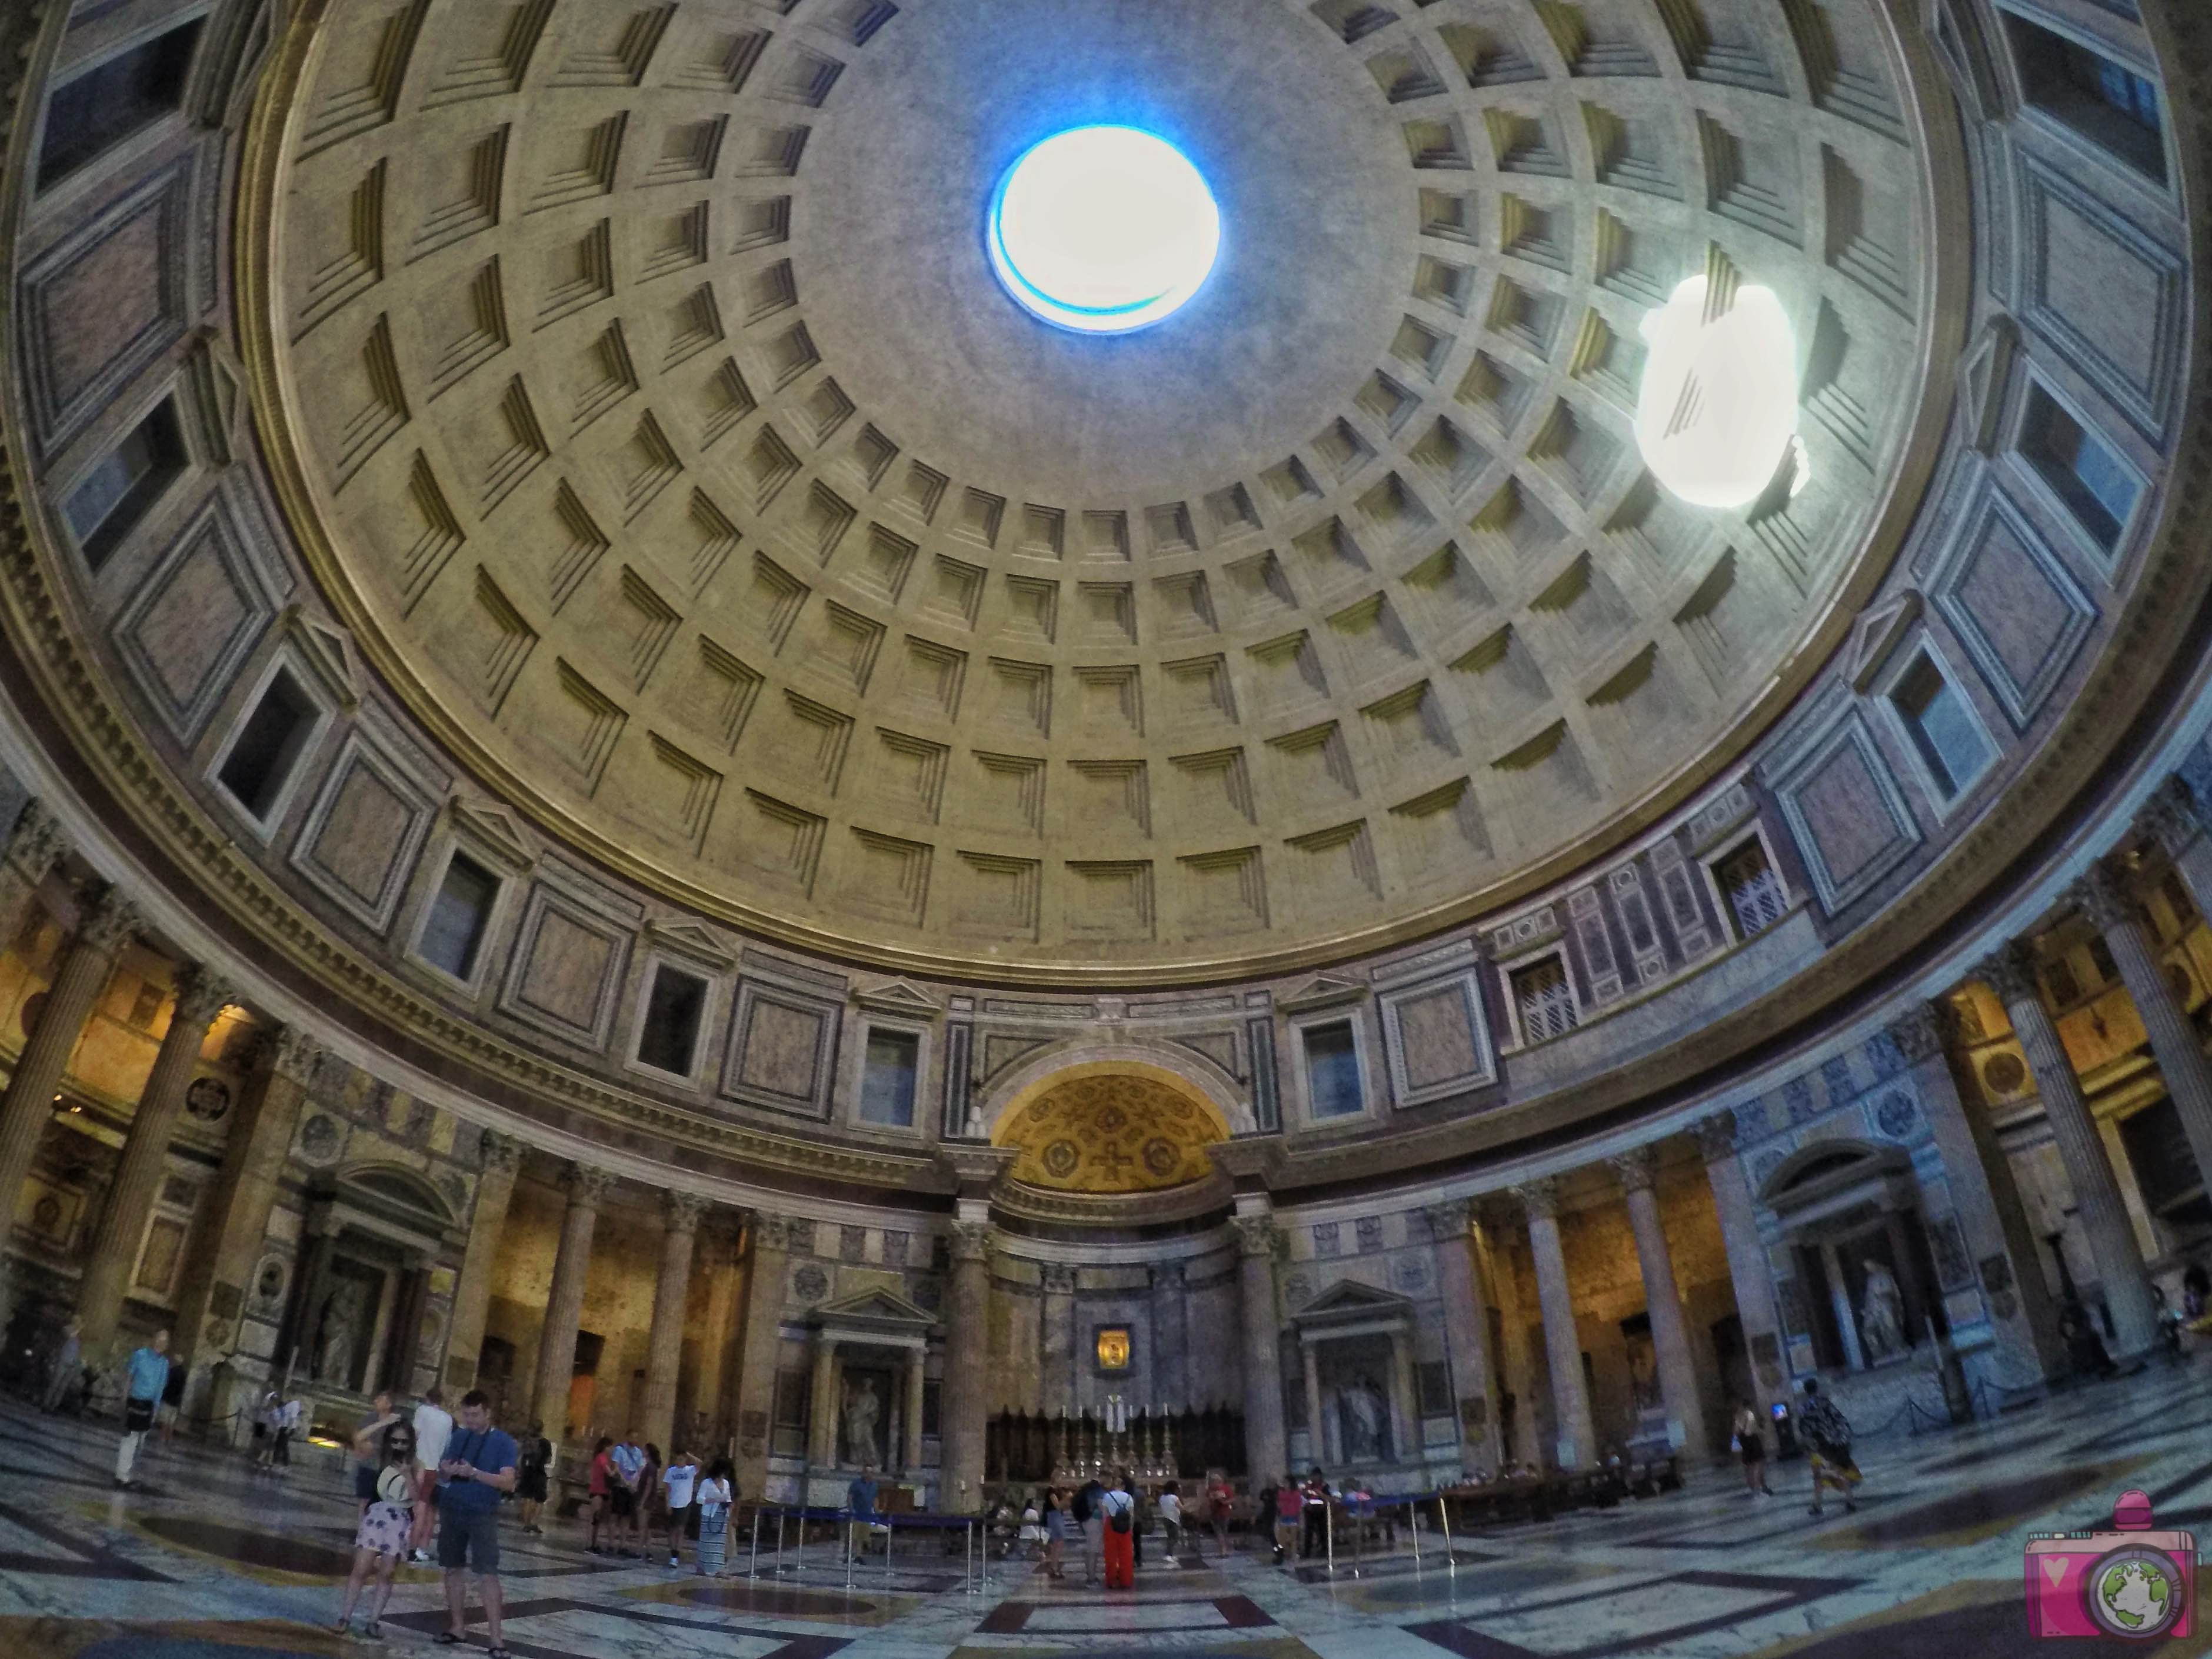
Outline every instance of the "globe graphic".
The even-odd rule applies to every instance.
[[[2175,1620],[2181,1607],[2180,1592],[2171,1562],[2163,1556],[2147,1550],[2130,1549],[2114,1553],[2098,1565],[2090,1585],[2091,1612],[2100,1626],[2118,1636],[2144,1637],[2159,1634]]]

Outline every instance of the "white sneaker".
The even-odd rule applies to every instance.
[[[677,1553],[672,1553],[668,1560],[668,1565],[672,1567],[680,1566],[680,1558]]]

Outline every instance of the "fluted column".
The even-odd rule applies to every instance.
[[[455,1288],[442,1376],[448,1389],[465,1391],[474,1383],[479,1363],[495,1271],[502,1248],[505,1224],[520,1159],[522,1146],[514,1138],[488,1128],[481,1132],[479,1144],[480,1169],[462,1264]],[[527,1419],[512,1425],[518,1431],[528,1428]]]
[[[1495,1470],[1499,1463],[1499,1431],[1493,1369],[1490,1356],[1488,1309],[1472,1257],[1471,1206],[1463,1200],[1429,1206],[1424,1212],[1432,1236],[1457,1425],[1463,1450],[1483,1468]]]
[[[902,1449],[905,1479],[910,1483],[920,1484],[926,1475],[923,1450],[927,1358],[925,1351],[917,1349],[909,1356],[904,1375],[905,1394]]]
[[[1682,1307],[1655,1188],[1656,1152],[1647,1146],[1611,1159],[1612,1165],[1622,1185],[1639,1263],[1659,1379],[1668,1419],[1669,1438],[1686,1459],[1697,1463],[1710,1456],[1710,1442]]]
[[[1735,1121],[1732,1112],[1725,1109],[1697,1123],[1694,1133],[1705,1164],[1730,1273],[1740,1325],[1746,1342],[1756,1404],[1763,1411],[1788,1398],[1789,1370],[1770,1265],[1759,1231],[1753,1200],[1735,1145]]]
[[[262,1031],[240,1098],[234,1108],[222,1164],[208,1200],[208,1209],[185,1261],[173,1332],[175,1360],[187,1373],[185,1413],[198,1421],[224,1415],[234,1404],[207,1396],[207,1369],[237,1348],[246,1301],[306,1094],[323,1051],[297,1027]]]
[[[1509,1214],[1510,1205],[1500,1200],[1487,1200],[1481,1205],[1475,1242],[1478,1275],[1498,1315],[1498,1370],[1516,1401],[1510,1442],[1504,1428],[1503,1397],[1499,1401],[1499,1449],[1501,1460],[1536,1464],[1542,1457],[1536,1431],[1534,1369],[1516,1268],[1508,1241],[1508,1231],[1519,1219]]]
[[[939,1508],[950,1513],[970,1513],[980,1503],[984,1478],[988,1400],[988,1311],[991,1225],[985,1220],[954,1222],[951,1237],[952,1270],[947,1308],[946,1362],[940,1403],[943,1455]]]
[[[2172,990],[2136,907],[2112,871],[2094,865],[2073,891],[2078,903],[2102,934],[2148,1035],[2150,1046],[2189,1141],[2201,1179],[2212,1183],[2212,1069],[2186,1013]]]
[[[160,1188],[176,1120],[201,1054],[211,1022],[237,995],[233,984],[201,966],[185,965],[176,976],[171,1018],[125,1135],[124,1146],[94,1231],[81,1282],[78,1305],[83,1348],[89,1353],[103,1352],[114,1339],[149,1214]]]
[[[518,1417],[542,1420],[549,1438],[563,1439],[567,1433],[566,1413],[574,1373],[578,1334],[599,1207],[617,1179],[613,1172],[571,1163],[562,1177],[568,1198],[547,1304],[530,1407]]]
[[[40,803],[34,799],[25,804],[9,835],[3,852],[0,850],[0,949],[15,941],[34,907],[37,892],[46,874],[68,850],[69,838],[60,824]]]
[[[1271,1215],[1247,1215],[1235,1217],[1240,1251],[1239,1279],[1248,1471],[1255,1482],[1288,1473],[1275,1269],[1278,1234]]]
[[[1077,1270],[1069,1264],[1047,1262],[1041,1267],[1042,1292],[1041,1329],[1043,1379],[1043,1405],[1048,1413],[1076,1411],[1073,1299]]]
[[[664,1231],[648,1340],[640,1425],[647,1441],[672,1449],[675,1407],[692,1260],[698,1226],[709,1200],[696,1194],[671,1190],[664,1197]]]
[[[1526,1208],[1550,1374],[1557,1441],[1554,1451],[1558,1466],[1569,1470],[1595,1462],[1595,1438],[1582,1367],[1581,1349],[1557,1215],[1558,1184],[1556,1178],[1546,1177],[1524,1183],[1514,1189]]]
[[[746,1497],[757,1498],[763,1490],[772,1440],[772,1422],[790,1229],[787,1217],[757,1211],[748,1222],[745,1299],[733,1405],[727,1413],[736,1426],[738,1473]]]
[[[1335,1464],[1342,1462],[1339,1448],[1332,1444],[1327,1431],[1326,1411],[1320,1380],[1317,1349],[1312,1340],[1304,1340],[1299,1343],[1304,1395],[1309,1428],[1309,1462],[1315,1464]]]
[[[2037,1085],[2047,1122],[2069,1175],[2121,1355],[2132,1358],[2147,1352],[2157,1339],[2154,1310],[2142,1255],[2100,1135],[2053,1023],[2042,1002],[2032,961],[2016,944],[1990,957],[1976,970],[2003,1002]]]
[[[837,1465],[839,1416],[836,1338],[819,1331],[814,1336],[815,1345],[810,1388],[807,1461],[816,1469],[832,1469]]]
[[[1960,1095],[1944,1048],[1942,1018],[1936,1006],[1920,1002],[1905,1010],[1887,1029],[1905,1060],[1944,1164],[1954,1208],[1992,1321],[2008,1346],[2039,1376],[2063,1375],[2067,1368],[2065,1348],[2035,1240],[2011,1165],[1984,1112],[1969,1108]]]
[[[137,912],[111,887],[84,907],[74,940],[64,951],[40,1011],[0,1100],[0,1218],[13,1218],[23,1184],[52,1112],[56,1091],[88,1018],[112,974],[120,950],[142,925]],[[13,1305],[13,1274],[6,1267],[5,1236],[0,1233],[0,1327],[3,1328]]]

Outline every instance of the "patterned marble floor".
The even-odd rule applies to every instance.
[[[1777,1498],[1748,1500],[1723,1470],[1674,1495],[1457,1539],[1448,1562],[1436,1534],[1377,1559],[1278,1570],[1247,1556],[1143,1571],[1134,1593],[1091,1592],[1014,1562],[965,1583],[959,1549],[902,1547],[890,1573],[871,1563],[853,1583],[817,1539],[804,1561],[767,1547],[756,1578],[741,1538],[732,1577],[719,1580],[586,1554],[573,1522],[505,1538],[508,1647],[532,1659],[1107,1659],[1133,1651],[1157,1659],[1577,1659],[1642,1654],[1676,1659],[1953,1659],[2112,1650],[2113,1644],[2028,1641],[2021,1604],[2021,1547],[2027,1532],[2103,1527],[2119,1491],[2137,1486],[2153,1495],[2160,1526],[2212,1528],[2212,1358],[2083,1390],[1972,1429],[1861,1447],[1868,1482],[1858,1514],[1808,1515],[1803,1465],[1777,1466]],[[354,1509],[335,1470],[300,1468],[280,1480],[252,1475],[238,1459],[179,1443],[149,1450],[137,1491],[112,1489],[111,1431],[0,1404],[0,1656],[28,1659],[278,1659],[367,1650],[331,1634]],[[387,1647],[428,1651],[444,1620],[436,1576],[407,1568],[384,1625]],[[2142,1646],[2163,1656],[2212,1654],[2207,1635]]]

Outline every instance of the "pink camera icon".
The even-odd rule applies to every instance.
[[[2031,1534],[2025,1551],[2025,1587],[2030,1635],[2039,1638],[2108,1636],[2129,1639],[2184,1638],[2192,1634],[2194,1575],[2198,1556],[2193,1533],[2154,1530],[2152,1502],[2143,1492],[2130,1489],[2115,1504],[2112,1530]]]

